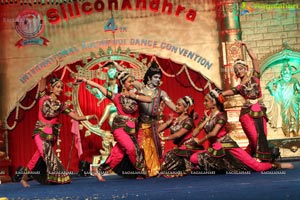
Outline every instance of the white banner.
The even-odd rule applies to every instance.
[[[63,65],[90,55],[91,51],[97,53],[100,47],[105,50],[111,46],[115,51],[119,46],[123,50],[128,48],[133,52],[144,53],[172,60],[178,63],[186,64],[190,68],[198,72],[203,76],[220,87],[221,83],[219,68],[219,44],[215,5],[214,1],[208,0],[152,0],[100,0],[94,1],[88,0],[58,5],[54,4],[36,5],[25,5],[15,4],[1,5],[1,20],[3,24],[1,28],[2,43],[1,66],[4,71],[5,76],[3,81],[5,93],[3,93],[3,115],[1,119],[9,114],[26,92],[36,85],[38,80],[43,76],[50,73],[57,65],[57,59]]]

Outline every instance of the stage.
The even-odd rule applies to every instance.
[[[20,183],[6,183],[0,185],[0,199],[48,199],[134,199],[223,199],[245,199],[243,200],[252,199],[286,199],[290,200],[295,199],[299,199],[300,195],[300,174],[299,161],[293,163],[295,167],[293,170],[279,170],[260,173],[231,173],[216,175],[209,174],[203,175],[191,175],[178,178],[168,179],[161,177],[152,178],[141,180],[127,179],[114,175],[109,175],[105,176],[107,182],[98,182],[95,177],[90,176],[84,177],[72,176],[72,183],[65,185],[41,185],[34,181],[30,181],[31,188],[23,188]]]

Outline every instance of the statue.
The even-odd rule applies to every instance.
[[[112,63],[109,63],[108,65],[108,69],[109,68],[107,72],[106,81],[104,85],[109,91],[116,93],[118,92],[118,86],[116,82],[117,69],[116,71],[116,69]],[[117,112],[116,108],[113,103],[108,103],[110,104],[107,104],[100,119],[98,124],[100,128],[106,119],[109,118],[109,124],[111,127],[113,119],[116,116]],[[99,89],[95,88],[93,88],[89,85],[87,85],[86,88],[89,92],[93,94],[99,100],[97,103],[98,107],[102,101],[106,98],[101,92]]]
[[[112,123],[114,118],[117,114],[117,110],[115,106],[112,102],[109,102],[105,107],[101,117],[98,123],[100,130],[100,134],[96,134],[103,138],[102,145],[103,151],[101,148],[100,152],[101,156],[101,161],[104,161],[109,154],[112,148],[115,143],[113,136],[110,130],[105,130],[101,129],[102,126],[104,122],[108,119],[109,126],[112,127]],[[107,73],[104,76],[104,73],[97,73],[101,75],[96,77],[103,80],[104,77],[105,81],[104,86],[110,91],[116,93],[118,92],[118,84],[116,83],[117,71],[113,63],[109,62],[102,67],[108,67]],[[102,101],[106,98],[98,88],[92,87],[90,85],[86,85],[86,89],[100,101],[96,102],[98,107]]]
[[[294,67],[290,66],[286,60],[282,67],[281,74],[279,78],[272,79],[271,81],[267,83],[266,89],[268,89],[270,93],[274,98],[275,102],[279,104],[281,109],[282,126],[282,130],[284,134],[288,137],[299,136],[299,109],[300,85],[298,79],[294,78],[293,75],[300,72],[300,70],[293,70]]]

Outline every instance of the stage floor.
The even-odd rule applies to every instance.
[[[98,182],[95,177],[90,176],[84,177],[72,176],[72,183],[64,185],[41,185],[34,181],[30,181],[31,188],[23,188],[20,183],[6,183],[0,185],[0,198],[6,199],[60,199],[58,200],[67,199],[86,199],[156,199],[199,199],[203,200],[208,199],[240,199],[246,200],[249,199],[263,199],[270,200],[285,199],[289,200],[294,199],[300,199],[300,173],[299,162],[293,162],[295,169],[291,170],[280,170],[261,173],[257,173],[210,175],[191,175],[179,178],[167,179],[162,177],[156,178],[151,178],[142,180],[128,179],[115,175],[111,175],[105,176],[107,182]]]

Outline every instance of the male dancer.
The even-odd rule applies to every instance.
[[[153,101],[150,103],[141,102],[139,113],[140,113],[138,128],[138,141],[141,148],[144,152],[145,163],[148,177],[157,176],[160,170],[160,163],[159,159],[162,158],[162,150],[157,130],[158,124],[160,117],[161,112],[160,107],[162,100],[171,110],[175,111],[175,105],[168,95],[165,91],[160,89],[159,87],[161,83],[162,72],[156,62],[152,62],[150,67],[147,70],[145,74],[143,79],[143,83],[136,81],[135,80],[134,85],[139,92],[145,95],[153,97]],[[126,70],[115,62],[114,62],[118,70],[121,71]]]

